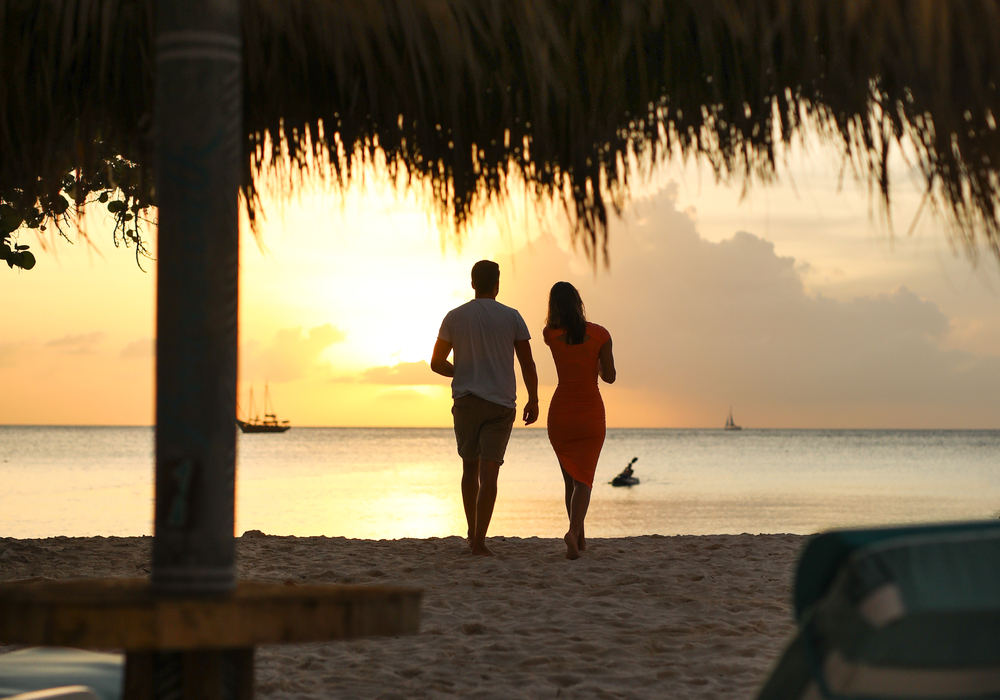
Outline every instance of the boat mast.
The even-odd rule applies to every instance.
[[[264,415],[265,419],[269,417],[274,418],[276,417],[273,411],[273,407],[271,407],[269,395],[269,387],[267,383],[265,385],[264,411]]]

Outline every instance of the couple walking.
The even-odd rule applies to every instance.
[[[452,378],[453,414],[458,451],[463,461],[462,492],[472,554],[492,556],[485,539],[497,495],[497,480],[516,414],[516,383],[513,361],[517,357],[528,394],[522,417],[526,426],[536,422],[539,411],[537,374],[529,343],[530,333],[519,312],[498,302],[500,269],[494,261],[477,261],[471,270],[475,299],[449,312],[442,323],[430,363],[434,372]],[[597,463],[606,436],[605,408],[597,384],[598,377],[611,384],[616,377],[610,334],[601,326],[587,322],[579,292],[568,282],[558,282],[551,289],[543,338],[551,350],[558,374],[558,385],[551,401],[547,421],[549,438],[557,456],[565,483],[565,501],[570,526],[565,536],[568,559],[576,559],[586,547],[584,527]],[[447,360],[454,350],[454,363]]]

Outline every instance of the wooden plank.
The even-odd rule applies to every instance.
[[[0,639],[1,643],[123,649],[129,651],[160,650],[233,649],[271,643],[289,643],[356,638],[361,636],[410,634],[418,632],[421,590],[400,587],[329,585],[288,585],[241,581],[233,593],[192,597],[154,595],[147,579],[92,579],[0,584]]]

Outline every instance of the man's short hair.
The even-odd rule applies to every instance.
[[[473,266],[471,274],[473,288],[479,293],[490,293],[496,288],[499,282],[500,272],[499,265],[495,262],[488,260],[481,260]]]

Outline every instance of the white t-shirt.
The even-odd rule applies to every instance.
[[[450,311],[443,320],[438,337],[453,345],[455,371],[452,383],[452,398],[472,394],[491,402],[511,408],[516,408],[516,379],[514,371],[514,342],[531,339],[528,328],[518,311],[489,298],[476,298]]]

